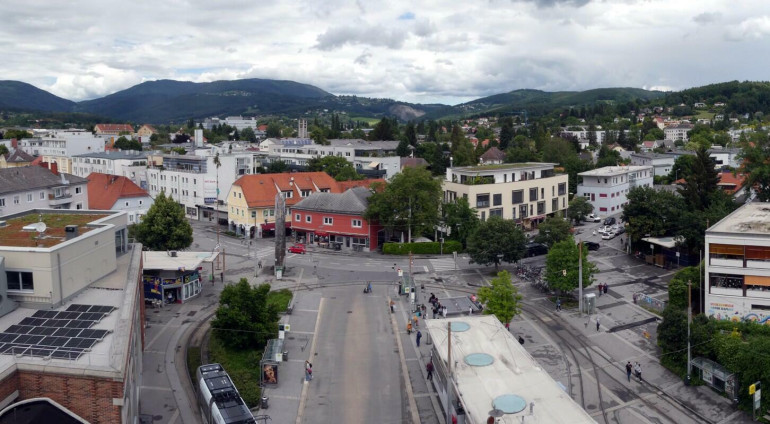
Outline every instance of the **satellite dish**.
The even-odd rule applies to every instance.
[[[43,222],[39,222],[35,224],[35,230],[39,233],[43,233],[46,231],[47,227],[47,225]]]
[[[504,416],[505,414],[503,411],[496,408],[494,409],[490,410],[488,414],[492,417],[499,418]]]

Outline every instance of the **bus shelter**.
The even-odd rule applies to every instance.
[[[695,370],[694,374],[702,380],[708,385],[717,390],[726,394],[731,399],[738,399],[738,384],[736,375],[728,370],[723,366],[706,358],[700,357],[692,359],[692,366]]]

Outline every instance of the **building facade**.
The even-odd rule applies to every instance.
[[[763,324],[770,324],[770,226],[770,203],[753,202],[746,204],[707,229],[705,236],[705,298],[704,313],[716,319],[738,321],[748,320]]]
[[[680,123],[676,124],[670,125],[664,128],[664,135],[665,140],[670,140],[674,141],[679,140],[688,141],[689,137],[689,132],[695,127],[689,123]]]
[[[330,247],[342,250],[363,251],[372,251],[378,249],[378,236],[382,227],[363,218],[372,191],[365,187],[356,187],[341,193],[314,193],[302,200],[291,208],[292,222],[292,230],[295,236],[295,241],[307,244],[326,244]]]
[[[72,157],[72,174],[84,178],[93,173],[100,173],[120,176],[128,178],[135,184],[146,190],[148,187],[147,177],[148,153],[140,151],[107,151],[103,152],[96,152],[79,155]]]
[[[585,197],[594,207],[594,213],[609,214],[615,214],[620,213],[628,202],[627,195],[630,190],[636,187],[653,187],[653,168],[651,164],[643,166],[612,166],[600,168],[578,174],[582,178],[582,182],[577,187],[577,196]]]
[[[445,202],[454,202],[462,196],[467,199],[471,207],[476,209],[480,219],[485,220],[489,217],[494,216],[519,221],[524,227],[529,227],[542,221],[547,217],[566,211],[568,198],[568,176],[564,174],[556,174],[553,163],[521,163],[511,164],[447,168],[446,179],[442,183]]]
[[[662,176],[660,177],[668,176],[673,168],[674,163],[676,158],[671,155],[652,153],[633,153],[630,155],[631,159],[631,165],[636,166],[652,166],[654,171],[654,176]]]
[[[324,172],[305,172],[301,173],[261,174],[243,176],[233,183],[226,197],[226,202],[230,229],[240,235],[247,234],[251,237],[263,237],[276,231],[275,224],[275,212],[276,195],[280,194],[285,199],[286,209],[286,227],[290,227],[292,219],[290,208],[314,193],[340,193],[340,187],[334,179]]]
[[[29,166],[27,167],[0,169],[0,217],[20,213],[34,209],[88,209],[87,179],[56,172],[40,166]]]
[[[89,200],[88,209],[98,210],[124,211],[127,215],[129,224],[139,223],[154,202],[147,192],[125,177],[99,173],[92,173],[87,177],[88,181],[88,198]]]

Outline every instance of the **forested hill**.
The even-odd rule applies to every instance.
[[[770,113],[770,82],[753,82],[749,81],[743,82],[733,81],[692,88],[667,94],[665,100],[666,105],[674,106],[683,103],[691,107],[695,102],[703,102],[708,105],[712,105],[717,102],[726,102],[725,112],[738,114],[761,112],[765,114]]]
[[[60,112],[69,112],[74,108],[75,102],[61,98],[50,93],[23,82],[6,80],[0,81],[0,108],[4,110],[29,111]]]

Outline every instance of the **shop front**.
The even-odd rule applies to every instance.
[[[146,299],[167,304],[178,303],[183,303],[188,300],[201,294],[201,282],[200,273],[197,269],[191,272],[179,271],[175,272],[146,270],[143,276],[144,290]]]

